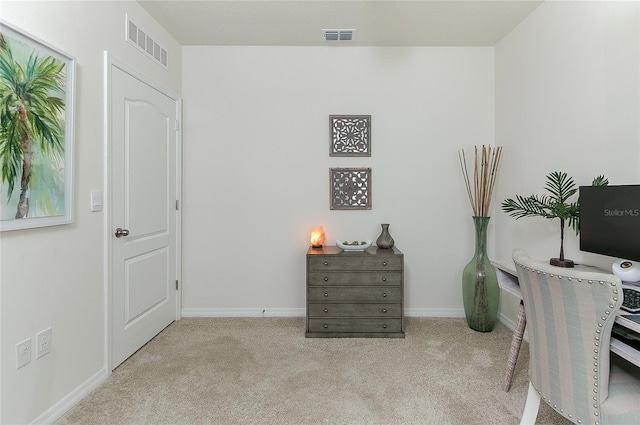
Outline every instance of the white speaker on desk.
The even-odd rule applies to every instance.
[[[612,266],[612,270],[613,274],[617,276],[624,282],[636,282],[640,281],[640,263],[627,260],[620,260],[615,262]]]

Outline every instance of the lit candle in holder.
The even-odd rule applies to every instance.
[[[310,242],[313,248],[320,248],[323,246],[325,239],[325,233],[322,226],[316,226],[312,228],[310,238]]]

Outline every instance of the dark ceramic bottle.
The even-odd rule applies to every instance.
[[[392,248],[394,245],[394,239],[390,234],[388,229],[390,224],[381,224],[382,231],[378,238],[377,237],[376,243],[379,248],[386,249]]]

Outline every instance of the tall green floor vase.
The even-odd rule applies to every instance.
[[[482,332],[490,332],[494,327],[497,317],[500,292],[495,269],[491,264],[487,254],[487,228],[491,217],[481,217],[473,216],[475,231],[475,252],[473,258],[464,268],[462,280],[463,300],[466,319],[469,327],[474,330]]]

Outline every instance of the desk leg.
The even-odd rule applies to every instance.
[[[514,372],[521,345],[526,324],[526,317],[523,303],[521,300],[519,307],[517,319],[512,339],[506,372],[503,383],[503,390],[507,392],[509,391],[511,386]]]

